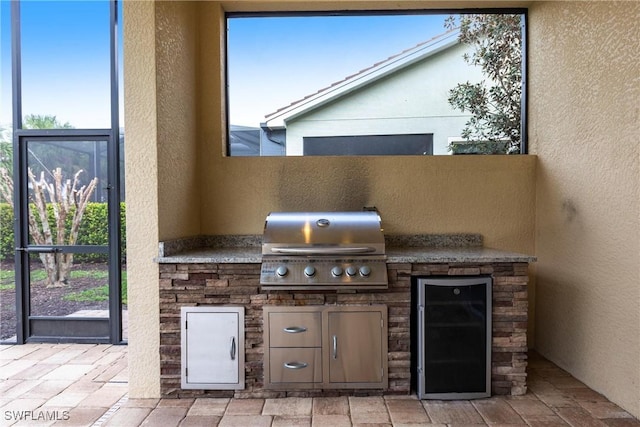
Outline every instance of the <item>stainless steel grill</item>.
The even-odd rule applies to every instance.
[[[266,217],[262,247],[262,265],[260,282],[263,289],[269,290],[358,289],[369,288],[386,289],[388,285],[386,265],[385,242],[380,217],[376,211],[364,211],[362,212],[285,212],[271,213]]]

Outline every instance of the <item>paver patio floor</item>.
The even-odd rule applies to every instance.
[[[31,426],[156,426],[160,427],[183,426],[255,427],[306,426],[312,427],[371,426],[534,426],[613,427],[640,426],[640,421],[550,362],[533,352],[529,356],[528,380],[529,392],[523,397],[503,397],[463,401],[419,401],[414,394],[409,396],[253,399],[205,398],[199,399],[134,399],[128,397],[127,346],[71,344],[27,344],[0,346],[0,425]]]

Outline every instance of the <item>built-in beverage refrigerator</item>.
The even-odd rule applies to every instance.
[[[491,347],[492,279],[487,276],[475,276],[471,277],[426,277],[417,279],[417,292],[415,317],[417,324],[417,336],[416,385],[418,397],[422,399],[467,399],[489,397],[491,393]]]

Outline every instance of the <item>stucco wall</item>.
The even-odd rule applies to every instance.
[[[200,210],[198,209],[200,194],[200,183],[198,177],[198,163],[197,103],[200,93],[197,77],[197,59],[198,33],[193,29],[197,27],[197,11],[193,4],[186,2],[159,2],[156,8],[156,63],[158,127],[158,180],[159,232],[161,240],[198,234],[200,230]]]
[[[128,364],[130,373],[129,395],[145,397],[159,396],[159,352],[152,350],[159,345],[159,329],[157,319],[159,311],[159,296],[157,289],[158,266],[152,261],[158,250],[158,193],[157,112],[156,102],[155,7],[152,2],[129,2],[124,5],[124,66],[126,83],[124,89],[126,140],[125,171],[127,194],[126,224],[127,228],[127,273],[128,295],[128,339],[129,343]]]
[[[203,234],[261,234],[267,212],[274,210],[350,210],[375,205],[381,212],[387,233],[422,233],[477,232],[483,235],[488,246],[529,253],[534,251],[535,178],[536,156],[481,156],[346,158],[223,158],[225,112],[223,101],[222,11],[219,2],[125,2],[125,114],[127,134],[128,272],[130,322],[130,397],[159,397],[158,320],[158,270],[153,261],[159,240]],[[304,2],[305,8],[311,4],[328,8],[356,4],[348,2],[324,3]],[[408,2],[414,7],[428,7],[433,4],[423,2]],[[402,4],[380,2],[379,7],[398,7]],[[373,7],[373,3],[363,2],[360,7]],[[235,2],[235,6],[246,6],[248,2]]]
[[[536,252],[539,261],[536,265],[536,350],[636,416],[640,416],[640,152],[640,26],[640,2],[551,2],[534,5],[530,10],[529,78],[530,108],[529,124],[532,150],[539,158],[537,179]]]
[[[219,35],[223,17],[222,8],[215,2],[204,2],[199,13],[201,20],[201,74],[207,86],[201,93],[201,116],[209,118],[200,122],[202,138],[201,159],[205,159],[201,172],[207,190],[202,192],[202,234],[261,234],[266,216],[270,211],[289,210],[358,210],[365,206],[375,206],[380,210],[386,232],[395,234],[414,233],[480,232],[488,246],[531,253],[533,249],[533,232],[535,156],[359,157],[233,158],[223,156],[224,121],[215,120],[224,110],[221,101],[222,73],[216,72],[221,65]]]
[[[130,395],[148,397],[159,396],[159,324],[158,266],[152,261],[158,254],[158,241],[179,237],[196,235],[200,233],[199,184],[197,177],[197,146],[196,107],[198,86],[196,80],[196,9],[189,2],[126,2],[124,9],[125,37],[124,43],[126,154],[127,222],[127,268],[128,280]]]
[[[260,233],[266,213],[271,210],[298,209],[356,209],[364,205],[375,205],[381,210],[387,232],[481,232],[489,245],[533,254],[535,233],[537,262],[537,350],[638,417],[640,414],[640,317],[640,266],[638,103],[638,4],[634,2],[534,2],[530,10],[529,122],[532,151],[540,157],[536,173],[536,157],[359,158],[353,159],[223,159],[224,111],[222,104],[221,12],[216,2],[176,2],[181,6],[141,2],[125,2],[125,91],[129,310],[130,397],[159,397],[157,266],[153,262],[159,239],[206,233]],[[304,7],[430,7],[443,2],[297,2]],[[506,6],[508,3],[450,2],[445,6]],[[254,9],[266,2],[227,2],[236,9]],[[281,2],[269,8],[291,7],[294,2]]]

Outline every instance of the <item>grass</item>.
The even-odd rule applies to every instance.
[[[88,278],[97,280],[106,279],[108,278],[108,272],[103,270],[74,270],[69,273],[69,279],[77,279]],[[31,283],[46,280],[47,276],[45,269],[39,269],[37,270],[31,270]]]
[[[67,301],[82,302],[93,302],[108,301],[109,297],[108,285],[97,287],[78,292],[71,293],[62,298]],[[127,291],[124,283],[123,285],[122,292],[122,303],[127,305]]]
[[[108,285],[104,285],[88,289],[83,291],[71,293],[62,298],[65,300],[79,302],[92,302],[107,301],[109,298],[109,292]],[[127,305],[127,278],[126,271],[123,271],[121,279],[122,289],[122,303]],[[78,273],[92,273],[89,271],[78,271]],[[105,273],[104,279],[107,275],[106,272],[101,271],[100,273]],[[83,277],[91,277],[93,276],[87,275]]]
[[[108,278],[108,272],[103,270],[78,270],[70,272],[70,279],[79,278],[105,279]]]
[[[70,272],[69,279],[76,279],[87,278],[99,280],[108,278],[108,272],[103,270],[76,270]],[[15,274],[13,270],[8,270],[6,271],[0,271],[0,281],[3,285],[9,283],[12,287],[15,280]],[[46,280],[47,276],[45,269],[32,269],[30,276],[30,280],[32,283]]]
[[[15,284],[14,275],[14,271],[12,270],[0,270],[0,290],[4,290],[13,289]]]
[[[64,296],[63,300],[69,301],[80,302],[90,302],[107,301],[109,297],[108,285],[103,286],[97,287],[78,292],[74,292]]]
[[[87,289],[83,291],[70,293],[62,298],[67,301],[84,302],[94,302],[107,301],[109,296],[108,283],[94,288]],[[70,272],[70,279],[78,279],[87,278],[97,280],[108,280],[108,271],[102,270],[75,270]],[[0,272],[0,291],[11,290],[15,287],[15,274],[13,270],[4,270]],[[30,279],[32,283],[45,280],[47,276],[44,269],[33,269],[31,273]],[[121,279],[122,287],[122,303],[127,304],[127,273],[123,270]]]
[[[42,281],[47,279],[47,275],[45,270],[43,269],[40,269],[36,270],[31,270],[30,276],[30,280],[32,283]]]

